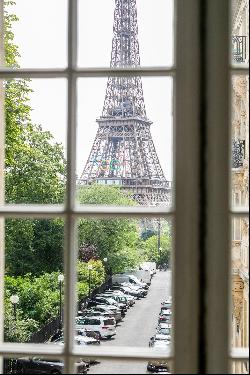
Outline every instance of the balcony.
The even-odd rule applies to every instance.
[[[240,36],[234,35],[236,36],[232,36],[232,47],[233,61],[236,63],[246,63],[247,61],[247,36]]]

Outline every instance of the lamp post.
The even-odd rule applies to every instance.
[[[17,319],[17,311],[16,307],[19,302],[19,296],[17,295],[12,295],[10,298],[10,302],[11,302],[13,306],[13,310],[15,322]]]
[[[104,265],[105,271],[105,275],[106,273],[105,277],[105,281],[107,281],[108,273],[107,265],[108,259],[106,256],[105,258],[103,258]]]
[[[90,264],[88,265],[89,275],[89,299],[91,295],[91,271],[93,268],[94,267]]]
[[[161,249],[162,251],[161,245],[161,241],[160,237],[161,233],[161,226],[160,219],[158,219],[158,245],[159,261],[159,267],[161,264]]]
[[[62,284],[64,280],[64,275],[60,274],[58,275],[59,291],[60,298],[59,301],[59,328],[62,329]]]

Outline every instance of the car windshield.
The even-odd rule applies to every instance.
[[[113,319],[106,319],[104,320],[104,324],[105,326],[110,325],[114,325],[114,323]]]
[[[162,328],[161,330],[160,328],[159,334],[168,335],[172,334],[171,333],[171,330],[168,328]]]
[[[76,318],[76,324],[82,324],[83,326],[84,322],[84,319],[82,318]]]

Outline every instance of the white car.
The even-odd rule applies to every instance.
[[[152,346],[155,349],[162,349],[166,348],[171,344],[170,340],[158,340],[154,341],[154,342]]]
[[[110,338],[116,335],[116,330],[114,322],[115,321],[111,318],[100,317],[102,316],[98,317],[80,317],[76,318],[76,329],[85,329],[93,331],[100,334],[100,338]]]

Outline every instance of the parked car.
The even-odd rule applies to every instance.
[[[103,295],[96,295],[90,302],[90,307],[92,303],[93,307],[95,304],[98,305],[105,305],[109,307],[113,306],[120,310],[121,312],[122,317],[124,317],[126,315],[127,309],[126,305],[116,302],[114,299]]]
[[[168,363],[166,361],[162,361],[152,360],[153,361],[149,361],[147,365],[147,369],[149,372],[158,373],[158,372],[160,373],[164,372],[165,373],[169,373],[170,375],[170,369]]]
[[[151,337],[149,342],[149,346],[154,346],[155,342],[158,341],[169,341],[171,340],[171,336],[170,335],[166,335],[158,333],[157,333],[152,337]]]
[[[156,333],[160,334],[167,335],[171,336],[171,328],[157,328]]]
[[[114,322],[114,320],[110,318],[98,317],[78,317],[80,318],[76,318],[76,329],[80,329],[82,328],[94,331],[95,332],[100,334],[100,338],[110,338],[116,335],[116,330]]]
[[[13,361],[12,373],[21,374],[62,374],[64,369],[64,363],[59,360],[41,359],[43,358],[32,357],[34,358],[20,358]],[[89,366],[86,362],[80,361],[76,363],[77,374],[87,374]]]
[[[151,347],[159,349],[164,349],[168,347],[171,343],[170,340],[156,340],[152,343]]]
[[[89,330],[84,329],[80,329],[76,330],[76,336],[81,336],[89,338],[91,338],[95,339],[95,342],[96,340],[99,345],[100,343],[100,339],[99,334],[96,333],[96,332]]]
[[[103,311],[98,311],[94,310],[94,308],[90,309],[88,309],[84,310],[81,316],[81,317],[90,316],[102,316],[108,318],[114,318],[114,314],[110,311],[111,312]]]
[[[148,293],[148,291],[136,285],[134,285],[129,283],[125,283],[121,285],[128,288],[132,291],[135,291],[139,293],[140,297],[145,297]]]
[[[134,275],[129,275],[129,282],[138,286],[144,289],[149,289],[149,285],[146,283],[141,281]]]
[[[127,309],[130,308],[130,305],[127,298],[121,295],[117,294],[114,292],[105,292],[104,295],[105,296],[112,298],[117,302],[120,303],[125,304]]]
[[[162,304],[167,303],[172,303],[172,296],[168,296],[165,300],[165,301],[162,302]]]
[[[161,311],[164,310],[168,309],[172,309],[172,303],[168,302],[163,302],[161,305]]]
[[[121,296],[125,298],[127,301],[129,306],[133,306],[135,303],[135,297],[129,295],[124,293],[124,292],[121,291],[123,290],[108,290],[107,293],[110,292],[111,292],[115,295]]]
[[[113,289],[116,290],[120,290],[127,295],[130,295],[136,298],[137,299],[139,299],[143,297],[143,293],[139,292],[138,290],[132,289],[131,288],[124,285],[114,286],[113,284]]]
[[[100,339],[92,338],[94,337],[89,337],[84,334],[79,334],[78,331],[82,331],[77,329],[77,333],[75,337],[75,342],[76,344],[81,346],[92,345],[99,345],[100,343]],[[53,342],[53,343],[58,344],[64,344],[64,341],[63,337],[61,337]]]
[[[164,322],[160,322],[157,327],[157,330],[161,329],[165,329],[167,328],[171,329],[172,328],[172,324],[170,323]]]
[[[125,304],[117,302],[114,298],[108,296],[102,295],[96,295],[93,300],[97,302],[99,304],[104,304],[110,306],[111,305],[118,307],[121,311],[122,316],[126,316],[125,315],[127,311],[127,308]]]
[[[121,321],[122,317],[121,314],[121,310],[115,306],[109,306],[105,305],[101,304],[103,305],[96,305],[92,308],[94,311],[107,312],[109,313],[111,317],[114,317],[117,323]]]
[[[162,310],[164,311],[160,313],[159,317],[158,322],[171,322],[172,316],[172,312],[169,308],[168,310]]]

